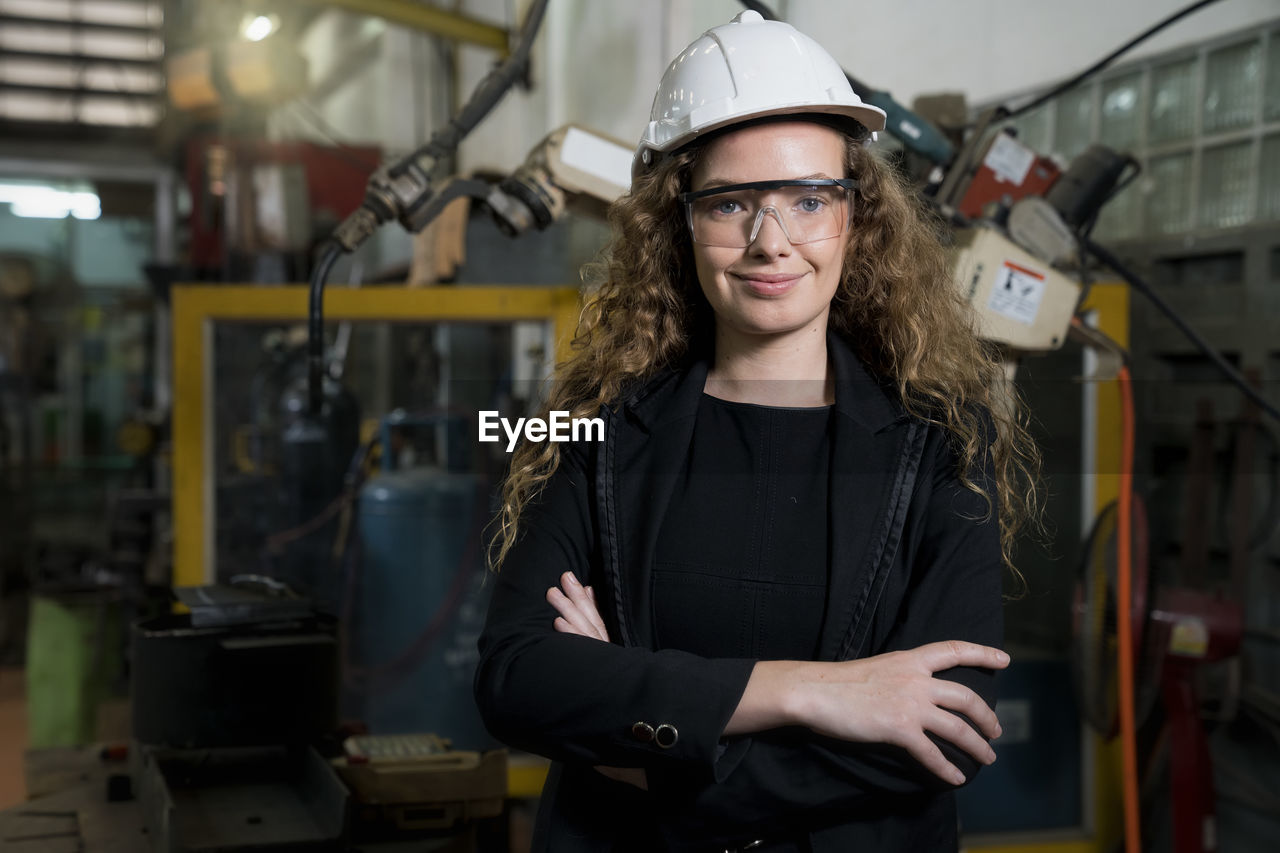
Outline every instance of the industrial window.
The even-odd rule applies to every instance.
[[[1252,207],[1252,141],[1245,141],[1207,148],[1202,152],[1200,200],[1199,209],[1200,225],[1207,227],[1232,227],[1248,224]]]
[[[1167,155],[1150,160],[1146,181],[1147,189],[1146,219],[1149,231],[1158,234],[1175,234],[1188,230],[1191,225],[1191,174],[1192,158],[1190,152]]]
[[[1261,80],[1261,44],[1257,40],[1208,53],[1205,78],[1204,115],[1203,124],[1206,133],[1210,133],[1247,127],[1255,123],[1257,98]]]
[[[1153,101],[1149,117],[1150,139],[1152,143],[1183,141],[1190,138],[1193,132],[1195,109],[1195,61],[1187,60],[1157,68],[1153,72]]]
[[[153,128],[159,121],[163,106],[164,83],[161,67],[164,54],[162,4],[153,0],[0,0],[0,123],[32,123],[109,128]]]
[[[1267,220],[1280,220],[1280,134],[1273,134],[1263,140],[1259,183],[1260,201],[1260,218]]]
[[[1263,120],[1268,122],[1280,120],[1280,38],[1273,33],[1270,38],[1266,61]]]
[[[1102,96],[1100,138],[1104,144],[1122,150],[1130,150],[1139,144],[1144,112],[1142,100],[1142,73],[1135,72],[1109,81],[1102,86]]]
[[[1022,139],[1036,150],[1068,162],[1095,141],[1132,154],[1142,165],[1145,173],[1105,206],[1095,233],[1104,240],[1122,241],[1219,231],[1280,220],[1280,21],[1258,30],[1234,35],[1109,70],[1011,123]]]
[[[1055,135],[1055,150],[1060,152],[1069,160],[1083,152],[1092,141],[1093,109],[1093,87],[1082,87],[1066,93],[1058,99],[1057,109],[1058,113],[1057,131]]]

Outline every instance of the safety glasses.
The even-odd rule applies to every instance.
[[[848,228],[852,215],[853,192],[858,183],[851,179],[797,179],[752,182],[718,187],[680,194],[679,200],[684,204],[689,227],[694,241],[707,246],[744,249],[756,240],[766,214],[773,215],[791,244],[798,245],[838,237]]]

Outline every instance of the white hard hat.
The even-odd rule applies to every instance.
[[[885,112],[864,102],[854,93],[841,67],[817,42],[783,22],[765,20],[759,13],[749,10],[738,14],[731,22],[709,29],[674,59],[664,73],[653,102],[650,119],[633,160],[633,175],[639,174],[656,159],[656,154],[675,150],[705,132],[753,118],[794,113],[814,113],[853,119],[872,132],[885,128]]]

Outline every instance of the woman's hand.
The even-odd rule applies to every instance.
[[[578,635],[609,642],[608,632],[600,615],[593,591],[590,586],[584,587],[572,572],[565,572],[560,579],[562,588],[554,587],[547,590],[547,600],[560,615],[554,621],[553,627],[556,631]]]
[[[1009,655],[997,649],[961,641],[948,641],[841,663],[768,661],[757,664],[742,700],[725,733],[732,734],[791,724],[803,725],[822,735],[853,742],[876,742],[900,745],[929,771],[952,784],[963,784],[964,775],[925,734],[934,733],[987,765],[995,761],[995,753],[977,730],[953,711],[966,716],[989,738],[997,738],[1002,732],[994,712],[973,690],[955,682],[934,677],[934,673],[961,666],[1003,669],[1008,665]]]
[[[608,633],[598,609],[592,587],[581,585],[572,572],[565,572],[560,579],[564,590],[554,586],[547,591],[547,599],[560,615],[554,621],[553,627],[559,632],[584,636],[609,642]],[[644,768],[599,766],[593,768],[607,778],[648,791],[647,776]]]

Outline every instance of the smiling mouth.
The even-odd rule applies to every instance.
[[[735,275],[750,291],[758,295],[767,296],[779,295],[788,291],[802,278],[804,274],[760,274],[744,273]]]

